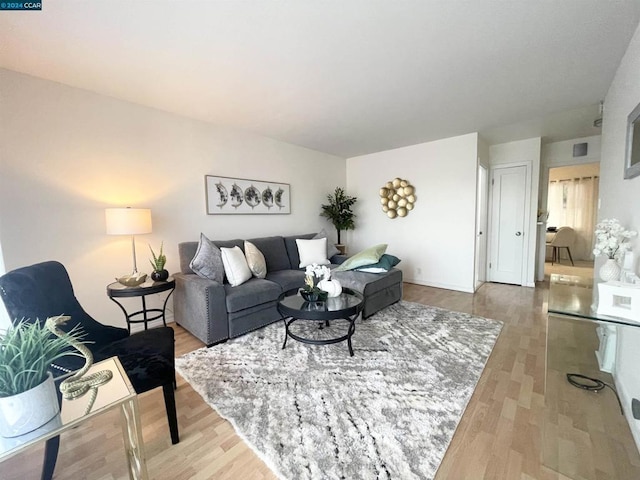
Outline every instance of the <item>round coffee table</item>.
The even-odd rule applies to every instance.
[[[303,299],[299,293],[289,296],[283,293],[280,297],[278,303],[278,309],[283,318],[285,325],[285,337],[282,349],[286,347],[288,337],[303,343],[318,345],[324,345],[338,343],[346,340],[350,354],[354,355],[351,342],[351,338],[355,331],[355,321],[359,315],[364,305],[362,293],[344,287],[340,296],[329,298],[325,301],[309,302]],[[301,336],[291,331],[291,325],[298,320],[314,321],[319,322],[319,330],[327,330],[331,328],[330,320],[344,320],[349,324],[346,333],[338,336],[331,336],[327,338],[310,338]]]

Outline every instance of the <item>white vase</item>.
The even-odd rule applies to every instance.
[[[342,292],[342,286],[338,281],[334,279],[328,280],[323,280],[318,283],[318,287],[322,290],[327,292],[330,298],[339,296]]]
[[[621,272],[621,268],[615,259],[609,259],[599,268],[599,275],[601,279],[605,282],[615,280],[619,280]]]
[[[46,380],[39,385],[22,393],[8,397],[0,397],[0,435],[4,437],[16,437],[35,430],[48,422],[59,413],[59,404],[54,381],[52,376],[49,372]]]

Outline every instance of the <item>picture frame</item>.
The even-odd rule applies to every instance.
[[[640,175],[640,104],[638,104],[632,112],[628,115],[625,157],[625,163],[624,178],[629,179]]]
[[[208,215],[245,214],[291,214],[290,184],[284,183],[209,175],[205,175],[206,210]]]

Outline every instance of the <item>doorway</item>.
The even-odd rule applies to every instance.
[[[553,241],[557,231],[562,227],[569,227],[573,233],[567,249],[559,249],[560,257],[551,264],[552,249],[547,247],[545,263],[545,274],[557,273],[592,276],[593,262],[592,254],[599,193],[599,162],[586,164],[550,168],[547,201],[547,207],[548,215],[546,240],[547,244]],[[568,255],[569,250],[573,259],[573,265]]]

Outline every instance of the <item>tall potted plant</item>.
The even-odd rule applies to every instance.
[[[39,322],[29,323],[23,320],[12,326],[6,332],[0,332],[0,435],[4,437],[13,437],[22,435],[38,428],[52,419],[59,411],[59,404],[52,375],[48,370],[53,362],[64,355],[73,354],[69,349],[70,343],[79,343],[83,335],[75,328],[62,337],[55,336]]]
[[[338,244],[335,246],[340,249],[341,253],[344,253],[345,249],[341,241],[341,231],[355,229],[355,224],[354,220],[356,216],[351,209],[356,202],[358,197],[347,196],[341,187],[336,187],[335,192],[327,196],[328,204],[321,206],[322,210],[321,215],[329,219],[333,224],[336,229]]]

